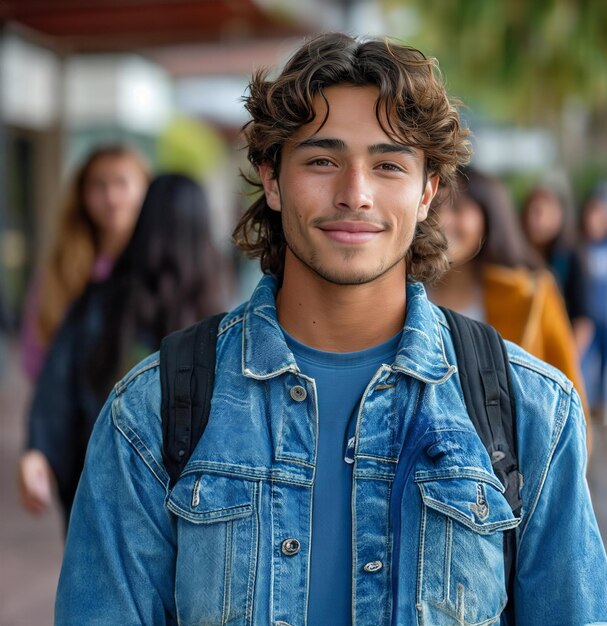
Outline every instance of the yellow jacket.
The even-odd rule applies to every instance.
[[[484,268],[483,296],[487,322],[495,327],[505,339],[513,341],[532,354],[558,368],[572,381],[581,397],[585,410],[586,406],[585,392],[581,375],[576,347],[563,300],[551,273],[547,270],[535,272],[522,268],[515,269],[501,266],[489,265]]]

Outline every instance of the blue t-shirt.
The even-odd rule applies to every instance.
[[[352,548],[351,495],[352,491],[352,449],[348,450],[348,442],[354,437],[360,401],[368,383],[383,363],[391,364],[394,360],[402,332],[385,343],[367,350],[348,353],[325,352],[303,345],[285,332],[285,338],[302,373],[315,380],[318,400],[319,424],[316,473],[313,500],[310,588],[308,604],[308,626],[351,626]]]

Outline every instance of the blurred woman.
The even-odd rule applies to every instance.
[[[88,157],[76,172],[59,224],[54,244],[42,269],[37,275],[29,291],[22,329],[22,357],[24,370],[31,380],[35,380],[41,370],[47,348],[70,306],[83,292],[89,282],[104,281],[109,275],[115,261],[131,237],[149,180],[147,164],[137,152],[126,146],[117,145],[97,148]]]
[[[22,457],[20,479],[23,506],[33,512],[43,512],[50,502],[51,483],[54,478],[67,521],[83,463],[87,443],[96,417],[113,384],[144,356],[157,349],[164,335],[226,307],[228,287],[223,263],[211,240],[208,202],[200,186],[188,178],[177,175],[166,175],[155,178],[148,191],[132,239],[117,262],[110,278],[105,282],[91,284],[72,308],[56,337],[38,382],[29,417],[28,450]]]
[[[603,421],[607,425],[607,184],[605,184],[586,200],[582,208],[581,223],[584,240],[584,254],[588,271],[588,290],[590,315],[594,324],[594,334],[588,349],[583,358],[583,368],[589,396],[589,401],[597,416],[602,416]]]
[[[573,331],[579,355],[583,354],[591,339],[593,332],[593,325],[588,312],[587,297],[586,274],[578,252],[573,221],[562,200],[554,191],[546,187],[536,187],[528,194],[523,206],[521,221],[527,239],[554,275],[563,296]]]
[[[483,174],[472,168],[467,168],[458,175],[458,193],[453,197],[439,196],[435,207],[449,244],[448,251],[452,267],[440,283],[429,290],[430,297],[436,304],[443,305],[493,325],[505,338],[518,344],[532,354],[562,370],[573,382],[584,398],[584,393],[575,344],[563,301],[551,273],[543,268],[543,263],[526,242],[506,189],[498,179]]]

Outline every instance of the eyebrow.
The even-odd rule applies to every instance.
[[[311,137],[295,144],[294,149],[297,149],[310,147],[321,148],[339,151],[346,151],[346,146],[345,142],[339,139],[327,138],[317,138]]]
[[[381,143],[371,145],[368,150],[370,155],[378,154],[401,153],[411,156],[416,156],[415,150],[410,146],[402,144],[392,143]]]
[[[343,140],[332,138],[317,138],[311,137],[295,144],[294,149],[307,148],[311,147],[318,148],[322,148],[342,152],[346,150],[347,146]],[[410,146],[394,143],[381,143],[371,145],[367,148],[370,155],[381,154],[400,153],[412,156],[416,156],[415,150]]]

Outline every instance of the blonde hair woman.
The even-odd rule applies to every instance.
[[[27,300],[22,333],[22,353],[24,370],[31,380],[36,379],[42,367],[47,348],[71,304],[82,294],[88,282],[103,280],[109,276],[114,262],[128,242],[137,219],[149,179],[148,167],[142,156],[132,148],[120,144],[96,148],[81,165],[75,175],[59,223],[54,243],[42,268],[38,273],[30,289]]]

